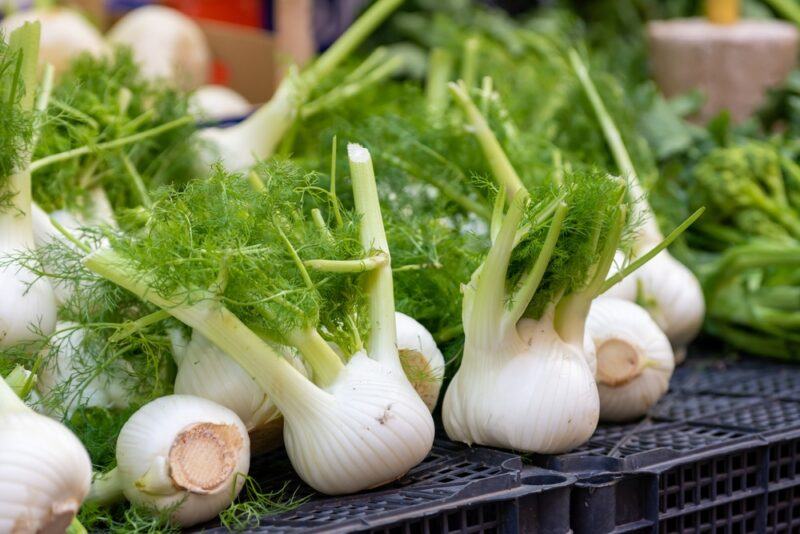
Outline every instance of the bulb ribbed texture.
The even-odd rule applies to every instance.
[[[324,391],[317,390],[305,399],[283,407],[285,415],[284,438],[287,451],[295,469],[304,481],[319,491],[330,495],[351,493],[385,484],[400,477],[424,459],[433,444],[434,424],[428,409],[404,377],[400,377],[362,352],[353,356],[332,385]]]
[[[88,493],[91,481],[91,464],[88,454],[78,439],[65,427],[56,421],[30,411],[0,414],[0,532],[63,532]]]
[[[448,436],[457,441],[538,453],[560,453],[569,451],[587,441],[594,431],[599,417],[599,399],[593,376],[583,350],[563,342],[553,328],[548,317],[526,326],[526,341],[515,331],[502,342],[483,347],[472,345],[467,337],[461,367],[448,387],[443,404],[443,420]]]

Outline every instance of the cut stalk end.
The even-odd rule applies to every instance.
[[[243,446],[243,438],[236,426],[210,423],[199,423],[190,426],[181,431],[173,442],[169,455],[170,476],[174,484],[193,493],[202,494],[212,493],[227,485],[235,473],[239,454]]]

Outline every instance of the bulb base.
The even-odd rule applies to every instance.
[[[224,486],[234,476],[239,453],[244,443],[243,437],[236,426],[210,423],[198,423],[187,427],[176,436],[169,453],[170,477],[175,485],[190,492],[200,494],[212,493]]]
[[[596,349],[597,363],[597,382],[614,387],[623,385],[631,381],[640,375],[645,366],[645,359],[641,357],[638,350],[627,341],[615,338],[611,338],[602,342]]]

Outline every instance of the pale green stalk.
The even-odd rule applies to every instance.
[[[357,81],[371,71],[386,61],[389,52],[387,48],[383,46],[379,46],[373,50],[367,58],[357,67],[345,76],[344,81],[346,83]]]
[[[147,327],[162,321],[170,317],[169,313],[164,310],[159,310],[134,320],[124,323],[120,329],[108,338],[109,342],[115,343],[120,341]]]
[[[337,194],[336,191],[336,172],[337,150],[337,137],[335,134],[332,139],[331,154],[330,188],[329,194],[331,206],[337,226],[339,228],[343,226],[343,220],[340,212]]]
[[[8,45],[11,52],[23,54],[19,70],[19,78],[22,83],[24,94],[20,100],[19,105],[24,111],[33,111],[36,92],[36,76],[39,51],[40,29],[40,23],[26,23],[8,36]],[[0,232],[7,233],[17,233],[20,224],[30,225],[31,197],[30,147],[22,162],[22,167],[9,177],[8,187],[14,194],[11,200],[11,207],[1,215]]]
[[[480,40],[475,36],[471,36],[465,40],[463,46],[461,70],[460,78],[468,89],[474,87],[477,80],[477,61],[480,44]]]
[[[30,409],[20,398],[9,383],[6,382],[6,380],[0,379],[0,414],[16,412],[28,412]]]
[[[302,119],[306,119],[320,112],[334,108],[346,101],[362,93],[371,87],[380,83],[391,76],[401,68],[404,62],[403,56],[395,55],[365,74],[361,78],[343,84],[335,88],[303,106],[300,113]]]
[[[450,83],[449,87],[452,94],[465,113],[475,136],[481,145],[497,182],[505,186],[509,201],[516,197],[517,191],[527,195],[526,189],[484,117],[475,105],[463,84]]]
[[[84,265],[90,270],[149,302],[166,310],[172,316],[198,331],[226,353],[249,373],[281,411],[301,409],[303,405],[322,393],[283,357],[244,324],[215,298],[203,291],[186,289],[172,296],[162,296],[152,289],[154,282],[151,275],[140,271],[126,259],[110,249],[101,249],[84,258]],[[189,301],[188,296],[204,297],[199,300]]]
[[[505,313],[503,318],[504,330],[516,324],[522,317],[539,287],[551,259],[568,210],[567,204],[561,202],[554,214],[542,248],[533,265],[523,276],[519,285],[512,298],[513,303],[510,309]]]
[[[447,84],[451,80],[453,67],[453,59],[451,54],[446,50],[442,48],[435,48],[430,51],[428,62],[428,68],[426,80],[425,96],[428,110],[436,118],[441,118],[447,107]]]
[[[343,61],[394,11],[402,4],[403,0],[378,0],[351,25],[346,32],[333,43],[313,64],[303,75],[311,85],[315,85],[319,80],[329,74]]]
[[[368,297],[370,332],[368,343],[368,352],[371,357],[391,368],[401,370],[397,347],[393,283],[390,254],[384,227],[371,157],[366,149],[357,145],[348,145],[348,152],[355,207],[360,221],[360,236],[362,246],[367,253],[382,253],[388,259],[384,265],[365,274],[365,287]]]
[[[91,146],[87,145],[59,153],[49,155],[32,162],[30,166],[30,171],[33,172],[50,165],[96,152],[118,148],[144,140],[161,134],[165,132],[190,123],[194,120],[192,116],[186,116],[135,134]]]
[[[636,211],[633,218],[637,220],[642,220],[644,225],[641,234],[645,241],[659,241],[664,238],[658,226],[654,214],[647,201],[646,196],[632,161],[620,133],[603,102],[590,76],[587,68],[576,51],[572,48],[569,52],[569,59],[573,69],[591,105],[603,132],[610,150],[620,172],[629,182],[629,190],[635,203]]]
[[[494,243],[503,221],[503,212],[506,201],[506,190],[505,185],[501,183],[493,205],[490,227],[490,234],[491,242]]]
[[[314,224],[323,235],[328,242],[331,243],[333,242],[333,237],[327,224],[323,216],[321,211],[317,208],[313,208],[311,211],[312,220]]]
[[[585,288],[565,296],[556,305],[553,323],[555,329],[562,340],[577,347],[583,347],[586,321],[592,302],[597,296],[613,262],[614,256],[627,220],[627,211],[623,206],[619,210],[605,241],[598,260],[594,265],[594,274]]]
[[[36,378],[34,374],[28,371],[22,365],[18,365],[5,377],[5,381],[14,392],[20,399],[26,398],[36,381]]]
[[[147,190],[147,188],[142,178],[133,163],[127,155],[123,153],[121,156],[124,166],[132,182],[132,183],[142,205],[147,208],[152,208],[153,203]]]
[[[36,146],[41,135],[41,128],[44,121],[46,111],[50,101],[54,82],[54,68],[52,64],[47,63],[44,68],[42,79],[40,86],[40,92],[37,98],[35,106],[38,115],[31,144],[31,153]]]
[[[664,238],[662,241],[632,262],[626,267],[607,279],[599,290],[598,295],[603,293],[649,261],[659,253],[664,250],[682,234],[692,224],[704,213],[705,209],[703,206],[697,210]]]
[[[294,332],[288,336],[289,343],[299,350],[304,359],[311,365],[314,373],[314,382],[321,387],[326,387],[334,383],[339,374],[344,369],[344,364],[332,348],[322,337],[315,328]]]
[[[296,69],[290,69],[271,99],[243,122],[225,130],[227,135],[248,140],[255,148],[252,155],[258,160],[265,159],[273,155],[280,142],[292,127],[299,114],[302,107],[315,87],[353,52],[404,0],[378,0],[360,17],[333,44],[302,73],[297,73]]]
[[[500,329],[505,325],[501,324],[506,302],[506,280],[508,268],[514,246],[514,241],[518,227],[523,218],[528,195],[517,195],[510,200],[510,205],[494,241],[484,262],[474,275],[470,285],[474,285],[474,293],[469,304],[470,313],[464,328],[471,336],[470,342],[478,346],[488,346],[493,344],[505,333]]]
[[[332,260],[320,259],[306,260],[303,262],[305,266],[311,269],[323,272],[340,273],[358,273],[370,271],[383,267],[388,263],[388,257],[381,253],[366,258],[353,260]]]

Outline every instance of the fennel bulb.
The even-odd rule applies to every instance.
[[[668,339],[648,313],[641,307],[629,301],[604,296],[594,301],[587,320],[586,334],[596,346],[597,362],[597,382],[600,399],[600,418],[605,421],[618,422],[628,421],[643,416],[666,393],[674,367],[674,359],[671,346]]]
[[[64,412],[53,414],[68,417],[79,407],[92,406],[110,409],[127,407],[129,393],[127,384],[131,371],[123,360],[118,360],[104,367],[101,374],[96,374],[96,362],[88,360],[87,348],[84,343],[85,331],[79,324],[71,322],[59,322],[56,326],[56,331],[50,339],[47,353],[55,356],[46,360],[38,373],[38,389],[40,394],[46,397],[56,392],[65,399],[66,404],[59,407]]]
[[[170,395],[153,400],[133,414],[120,431],[116,445],[117,467],[95,479],[89,499],[100,503],[113,501],[122,495],[133,503],[160,510],[170,510],[170,519],[178,525],[189,526],[211,519],[231,503],[243,486],[250,465],[250,446],[247,432],[241,420],[231,411],[209,400],[187,395]]]
[[[113,248],[94,251],[83,261],[89,269],[168,312],[214,344],[245,370],[284,416],[284,440],[289,457],[301,478],[316,490],[329,494],[351,493],[394,481],[423,459],[431,449],[435,430],[431,414],[402,371],[397,345],[391,264],[369,151],[356,145],[349,150],[356,211],[339,215],[351,222],[328,229],[305,217],[299,201],[310,178],[277,161],[258,164],[254,181],[269,180],[269,187],[253,187],[249,181],[216,167],[212,175],[160,200],[150,216],[149,232],[112,238]],[[297,351],[312,369],[312,379],[307,378],[275,348],[277,344]],[[369,339],[362,343],[349,301],[366,309],[359,317],[369,323]],[[321,333],[331,337],[350,357],[344,363]],[[299,255],[307,253],[343,257],[306,260]],[[205,267],[198,269],[183,258],[199,260]],[[165,264],[162,253],[178,260]],[[293,246],[295,238],[304,244],[300,249]],[[325,283],[334,276],[337,283]]]
[[[193,331],[190,340],[186,340],[181,332],[175,328],[170,334],[172,341],[174,358],[178,368],[173,390],[177,394],[193,395],[211,400],[234,411],[240,418],[249,432],[253,451],[269,451],[282,443],[283,420],[281,414],[258,383],[233,359],[197,331]],[[301,373],[308,374],[301,361],[294,356],[285,356]]]
[[[245,370],[201,334],[195,331],[183,350],[172,350],[178,369],[175,380],[174,388],[175,394],[194,395],[211,400],[230,409],[239,416],[248,431],[281,415],[269,400],[266,394]]]
[[[53,65],[56,75],[66,71],[74,58],[83,53],[88,53],[95,57],[99,57],[107,53],[108,48],[99,30],[78,12],[71,9],[60,7],[48,7],[15,12],[0,22],[0,33],[8,34],[12,31],[20,27],[26,22],[38,21],[41,25],[41,38],[39,60],[41,65],[48,63]]]
[[[378,0],[369,7],[347,30],[342,36],[306,69],[299,73],[294,69],[290,69],[277,88],[272,98],[241,123],[229,127],[207,128],[199,132],[199,138],[209,146],[204,158],[210,163],[219,159],[229,170],[242,170],[250,167],[256,162],[270,157],[275,151],[279,143],[298,118],[302,107],[318,84],[340,64],[401,4],[403,0]]]
[[[648,310],[672,343],[677,363],[684,359],[688,343],[694,339],[701,329],[705,312],[705,303],[701,286],[693,273],[664,250],[635,274],[624,286],[608,294],[629,299],[634,283],[637,287],[637,301]],[[619,132],[596,89],[587,68],[574,50],[569,51],[570,62],[589,100],[600,125],[618,168],[625,178],[630,180],[630,192],[635,201],[636,215],[644,225],[639,229],[633,249],[634,259],[645,254],[663,239],[654,214],[647,200],[630,157]]]
[[[214,120],[222,120],[244,116],[251,111],[252,105],[240,94],[228,87],[220,85],[204,85],[197,89],[190,98],[190,110],[193,114],[202,118]]]
[[[588,440],[598,423],[600,399],[584,346],[584,323],[592,301],[602,285],[626,221],[625,205],[618,202],[625,185],[604,176],[577,177],[565,197],[532,202],[497,139],[464,88],[451,84],[451,92],[464,111],[501,187],[492,219],[493,242],[486,258],[463,288],[462,318],[465,340],[461,364],[445,394],[442,415],[447,436],[458,441],[540,453],[564,453]],[[582,253],[595,258],[592,265],[574,262],[572,275],[583,278],[578,286],[572,286],[549,270],[550,261],[567,253],[560,244],[578,245],[571,233],[582,225],[589,248]],[[524,262],[514,281],[507,280],[516,247],[526,238],[537,240],[523,249],[539,251],[534,258],[517,257],[515,263]],[[581,214],[587,202],[603,215],[598,218],[577,216],[564,223],[570,212]],[[502,214],[507,184],[512,186],[508,211]],[[539,314],[528,314],[535,298]],[[539,292],[543,282],[557,287]],[[519,324],[525,315],[529,319],[521,333]],[[525,218],[536,233],[524,229]],[[571,268],[567,262],[559,270]]]
[[[608,290],[603,296],[620,298],[635,302],[647,310],[672,344],[676,363],[680,363],[685,359],[687,345],[695,338],[701,329],[705,313],[705,305],[702,289],[697,279],[689,269],[670,255],[667,251],[662,251],[636,272]]]
[[[156,5],[149,5],[132,10],[118,21],[107,33],[107,38],[113,45],[122,45],[130,47],[144,77],[151,80],[165,80],[174,86],[184,90],[192,90],[205,83],[209,74],[211,63],[211,54],[207,40],[202,30],[193,20],[179,11],[168,7]]]
[[[404,372],[419,395],[431,411],[435,408],[444,377],[445,363],[443,356],[430,332],[421,324],[411,317],[399,312],[395,312],[398,351]]]
[[[598,423],[601,401],[592,369],[592,342],[586,341],[586,323],[593,301],[607,289],[606,279],[626,228],[630,225],[627,185],[624,180],[594,172],[567,172],[557,165],[553,183],[541,186],[529,193],[490,127],[463,85],[450,84],[451,92],[467,118],[467,127],[477,138],[500,187],[493,210],[490,232],[493,242],[484,260],[463,288],[462,318],[465,340],[461,366],[448,387],[443,404],[443,421],[449,437],[460,441],[538,453],[564,453],[588,440]],[[680,233],[678,229],[656,248],[663,248]],[[635,265],[615,275],[622,279],[634,269]],[[600,349],[597,345],[597,373],[601,370]],[[502,212],[508,199],[507,213]]]
[[[91,463],[87,452],[76,436],[61,424],[28,408],[6,382],[0,378],[0,489],[0,532],[64,532],[73,520],[89,490],[91,479]]]
[[[56,303],[53,290],[48,280],[11,261],[4,261],[0,267],[0,348],[36,339],[53,331],[56,319]],[[2,133],[13,140],[15,136],[19,137],[11,145],[17,152],[0,154],[0,187],[3,200],[0,210],[0,261],[20,252],[34,247],[31,200],[30,145],[33,135],[21,135],[20,131]],[[16,62],[20,71],[19,77],[3,76],[0,80],[0,90],[3,94],[18,95],[16,100],[5,99],[0,110],[9,125],[19,120],[17,129],[34,128],[30,118],[34,105],[36,73],[40,27],[38,23],[26,23],[8,36],[8,44],[0,46],[0,67],[10,69]],[[20,53],[21,61],[17,63],[17,58]]]
[[[474,339],[472,329],[464,329],[467,336],[461,365],[446,392],[443,405],[443,420],[448,436],[454,440],[529,452],[546,453],[566,452],[586,442],[595,430],[599,415],[598,391],[581,345],[564,341],[553,325],[553,313],[549,312],[533,325],[529,324],[533,335],[524,341],[515,325],[500,334],[503,339]]]

